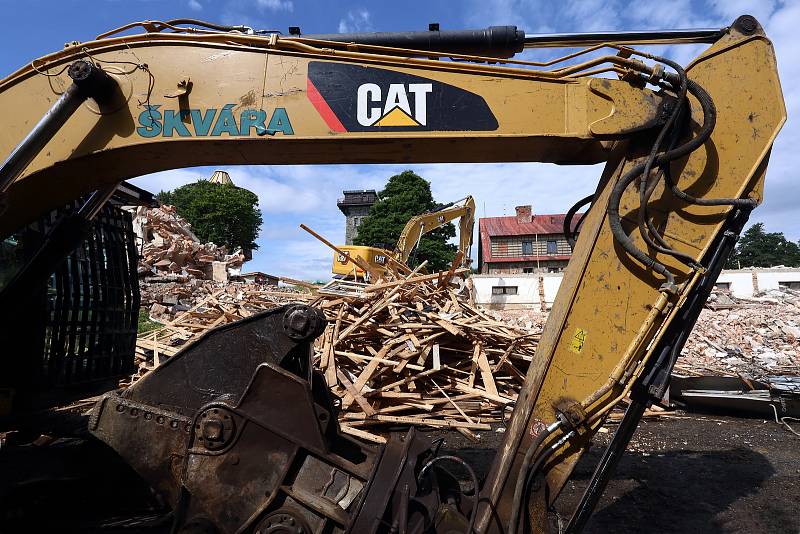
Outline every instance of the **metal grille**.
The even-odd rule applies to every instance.
[[[137,255],[130,215],[122,210],[107,205],[95,219],[91,235],[66,260],[52,276],[47,290],[44,351],[42,355],[40,384],[49,387],[77,386],[120,377],[132,373],[134,368],[134,352],[140,299],[137,276]]]

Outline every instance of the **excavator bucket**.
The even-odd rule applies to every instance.
[[[414,432],[392,435],[385,446],[367,445],[340,433],[334,404],[322,376],[311,368],[312,341],[324,330],[325,320],[321,312],[305,305],[290,305],[271,310],[212,330],[126,390],[106,394],[97,405],[90,422],[90,432],[116,450],[174,509],[176,532],[238,532],[252,527],[256,532],[384,532],[402,523],[407,532],[423,532],[434,518],[462,527],[464,515],[441,501],[440,495],[458,495],[458,483],[439,472],[432,482],[417,479],[423,463],[434,458],[428,441]]]

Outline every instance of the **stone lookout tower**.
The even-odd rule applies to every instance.
[[[337,201],[337,206],[346,217],[346,226],[345,245],[352,245],[355,238],[358,232],[358,228],[363,220],[368,214],[371,206],[377,201],[378,197],[375,190],[351,190],[342,192],[344,196]]]

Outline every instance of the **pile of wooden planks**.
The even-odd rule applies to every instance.
[[[208,284],[201,287],[205,294],[194,298],[191,307],[187,310],[175,314],[174,318],[165,322],[162,326],[151,331],[139,334],[136,345],[136,356],[138,371],[135,379],[156,367],[165,359],[175,354],[185,345],[212,328],[251,316],[257,312],[270,309],[293,302],[303,302],[312,297],[310,293],[294,292],[284,288],[278,290],[273,286],[265,286],[243,283],[227,283],[225,284]],[[163,317],[154,317],[151,312],[151,320]],[[158,304],[152,305],[163,307]]]
[[[528,329],[499,320],[471,305],[463,281],[468,269],[458,267],[462,258],[458,255],[448,271],[424,274],[425,262],[413,270],[404,264],[393,262],[370,283],[335,281],[308,294],[307,303],[322,310],[329,321],[324,332],[316,341],[314,365],[322,372],[331,391],[339,401],[340,410],[339,421],[343,432],[379,443],[386,441],[381,432],[393,427],[417,426],[454,429],[472,439],[477,439],[477,432],[489,431],[509,415],[535,352],[542,328]],[[144,363],[144,371],[158,365],[162,357],[172,356],[185,344],[210,329],[253,313],[292,301],[304,300],[296,294],[276,295],[223,287],[207,296],[158,330],[140,336],[137,349]],[[306,228],[313,235],[334,249],[324,238]]]
[[[365,285],[364,291],[350,295],[321,295],[309,304],[323,310],[329,322],[324,333],[316,342],[316,365],[324,374],[331,390],[341,401],[340,425],[344,432],[379,443],[385,441],[379,431],[398,426],[418,426],[454,429],[475,440],[476,432],[488,431],[510,413],[539,339],[539,334],[498,321],[468,303],[449,282],[457,274],[463,274],[463,270],[451,269],[449,273],[395,275],[380,283]]]
[[[206,283],[204,295],[161,327],[139,335],[137,342],[138,378],[176,353],[184,346],[210,329],[289,302],[305,302],[322,310],[330,322],[315,344],[315,364],[324,374],[331,390],[341,403],[340,421],[343,431],[376,442],[385,440],[379,433],[391,427],[419,426],[455,429],[473,439],[478,432],[488,430],[510,412],[539,339],[538,330],[532,331],[500,321],[469,304],[466,298],[458,294],[451,280],[464,274],[463,270],[453,269],[445,273],[421,274],[416,272],[388,277],[376,284],[349,284],[348,291],[319,291],[315,294],[291,292],[245,284],[222,284],[212,289]]]

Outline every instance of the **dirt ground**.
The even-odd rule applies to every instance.
[[[693,414],[680,419],[648,419],[642,421],[584,532],[591,533],[800,533],[800,439],[771,421]],[[582,457],[554,508],[565,526],[616,427],[608,426],[611,432],[597,435],[594,447]],[[478,472],[479,477],[485,476],[502,434],[483,434],[480,447],[471,445],[459,436],[448,436],[445,447],[469,462]]]
[[[643,420],[585,532],[590,533],[689,533],[800,533],[800,439],[770,421],[693,414],[680,418]],[[27,490],[15,494],[15,502],[4,502],[0,509],[0,532],[38,532],[53,529],[63,532],[133,533],[169,533],[169,519],[132,475],[120,477],[120,469],[107,469],[117,461],[113,453],[99,444],[87,446],[66,442],[44,457],[51,465],[40,465],[49,475],[44,479],[30,481]],[[478,446],[458,434],[429,432],[427,436],[445,438],[443,449],[461,456],[475,468],[479,478],[485,476],[502,437],[501,433],[483,433]],[[593,448],[585,454],[555,506],[565,525],[571,510],[577,503],[606,444],[610,439],[615,426],[608,426],[610,432],[598,434]],[[25,475],[25,463],[0,450],[0,467],[6,479]],[[90,485],[75,477],[70,465],[88,466],[84,474],[94,482]]]

